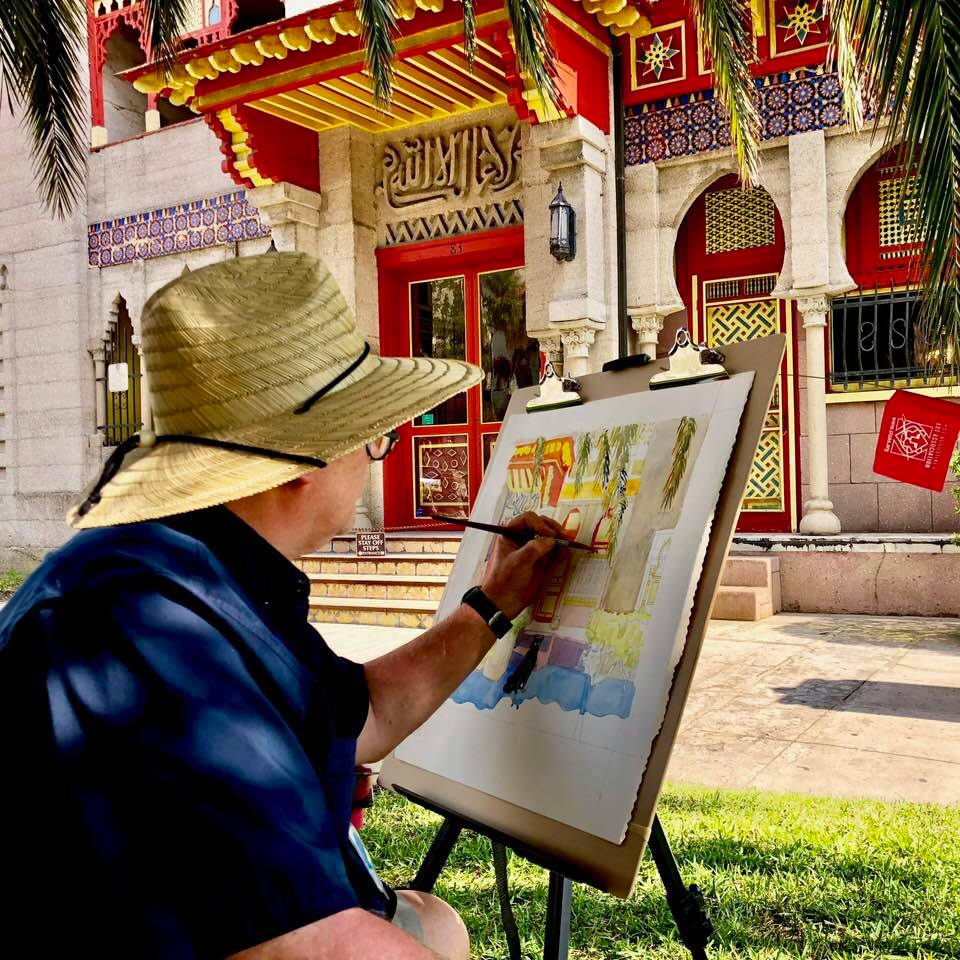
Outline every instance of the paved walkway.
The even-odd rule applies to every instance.
[[[758,624],[713,621],[706,639],[669,771],[669,778],[717,787],[761,789],[960,804],[960,622],[951,620],[804,615],[779,615]],[[366,660],[416,635],[417,631],[324,624],[320,629],[333,648],[354,659]]]

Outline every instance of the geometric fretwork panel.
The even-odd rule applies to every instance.
[[[742,509],[749,512],[781,512],[785,510],[784,464],[780,381],[778,377],[749,478]],[[759,300],[706,305],[707,343],[711,346],[720,346],[780,333],[779,309],[777,300]]]
[[[777,416],[775,428],[763,430],[749,478],[742,509],[749,511],[774,511],[779,512],[784,510],[783,453],[782,435]]]
[[[916,227],[917,203],[917,193],[909,188],[901,204],[902,178],[879,180],[879,213],[880,247],[898,247],[917,243],[920,239]]]
[[[726,344],[732,344],[779,333],[778,301],[774,300],[761,300],[759,301],[745,301],[707,306],[707,341],[710,346],[720,346]]]
[[[775,222],[775,207],[771,196],[761,187],[745,191],[737,188],[715,191],[706,195],[706,254],[723,253],[773,245],[776,237]]]

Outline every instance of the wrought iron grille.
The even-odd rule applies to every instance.
[[[895,386],[920,386],[947,382],[941,377],[931,377],[928,361],[937,359],[921,350],[918,333],[919,291],[908,287],[901,289],[875,287],[871,290],[862,288],[856,292],[833,299],[831,330],[831,385],[833,390],[851,390],[888,389]]]
[[[117,319],[103,348],[103,376],[96,379],[104,393],[105,422],[97,428],[104,433],[104,446],[116,446],[142,428],[141,391],[141,372],[140,357],[133,340],[133,328],[125,303],[121,300],[118,305]],[[110,391],[110,367],[118,364],[127,364],[127,389],[123,391]]]

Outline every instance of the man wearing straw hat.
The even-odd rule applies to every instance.
[[[0,841],[8,880],[2,938],[6,955],[197,958],[384,958],[467,957],[467,933],[456,912],[437,898],[384,888],[349,825],[356,764],[381,759],[437,709],[492,645],[490,608],[514,618],[536,595],[560,529],[556,523],[528,514],[514,522],[540,536],[523,546],[498,538],[482,583],[483,597],[392,653],[361,666],[335,656],[307,622],[308,581],[291,562],[350,526],[370,459],[383,459],[394,442],[393,428],[480,381],[480,371],[467,363],[426,358],[382,358],[370,353],[329,271],[310,256],[275,253],[221,263],[185,275],[150,297],[143,314],[143,348],[155,428],[121,444],[69,522],[84,531],[44,562],[0,616],[0,743],[6,763]]]

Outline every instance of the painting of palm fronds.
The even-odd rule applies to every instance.
[[[535,445],[533,463],[533,470],[532,491],[541,503],[544,489],[543,463],[546,444],[546,439],[543,437],[538,437]]]
[[[587,431],[580,436],[576,450],[573,477],[574,489],[573,493],[574,497],[578,496],[582,488],[590,458],[593,440],[591,432]]]
[[[679,424],[674,445],[671,469],[664,483],[661,510],[669,510],[672,506],[684,477],[688,463],[691,444],[698,428],[695,419],[691,417],[683,417]]]

